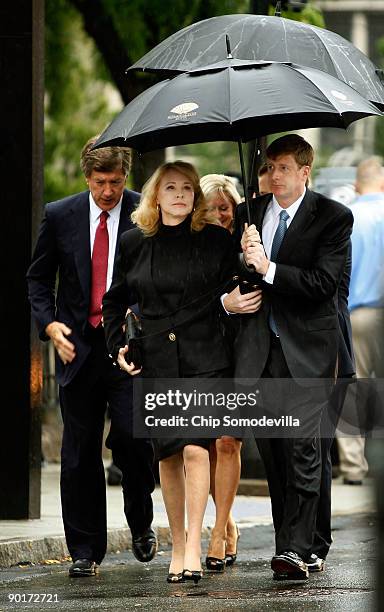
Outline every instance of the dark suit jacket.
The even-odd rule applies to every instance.
[[[148,377],[178,377],[220,370],[229,366],[229,356],[219,322],[220,296],[225,289],[225,281],[231,278],[235,270],[236,257],[231,236],[227,230],[215,225],[208,224],[199,232],[191,232],[192,245],[181,308],[173,315],[165,310],[161,296],[152,279],[153,268],[156,264],[152,257],[153,246],[156,236],[147,237],[137,228],[127,232],[121,237],[119,257],[116,262],[112,286],[103,298],[103,316],[108,349],[112,355],[116,356],[119,348],[125,344],[122,332],[122,325],[127,306],[138,300],[144,336],[149,336],[142,340],[144,358],[143,373]],[[176,341],[168,338],[171,331],[176,335]]]
[[[46,205],[44,214],[31,264],[27,274],[30,302],[41,340],[48,340],[45,330],[48,324],[56,320],[66,324],[73,330],[69,338],[76,346],[76,356],[72,363],[64,365],[56,354],[56,376],[60,385],[66,385],[72,380],[89,353],[90,347],[86,334],[90,295],[91,273],[91,262],[89,216],[89,190]],[[118,232],[118,241],[123,231],[134,226],[130,218],[140,194],[124,189]],[[56,286],[57,272],[59,281]]]
[[[306,194],[286,233],[278,254],[273,285],[258,279],[263,289],[263,304],[261,310],[254,315],[241,315],[240,332],[235,344],[237,376],[258,378],[262,373],[269,353],[270,335],[268,317],[271,306],[279,331],[281,344],[291,375],[295,378],[333,378],[336,370],[339,332],[337,309],[337,292],[344,270],[353,222],[352,212],[343,205],[307,189]],[[253,200],[251,204],[251,221],[255,224],[262,236],[262,223],[271,195],[266,195]],[[239,205],[237,212],[234,235],[239,239],[246,216],[245,205]],[[248,273],[248,280],[254,280],[254,275]]]

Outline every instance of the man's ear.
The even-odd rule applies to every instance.
[[[307,165],[305,165],[301,168],[303,169],[303,174],[306,180],[307,181],[310,175],[311,171],[311,167]]]

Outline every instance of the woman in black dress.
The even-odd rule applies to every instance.
[[[225,566],[232,566],[236,562],[238,539],[240,534],[231,512],[231,508],[236,494],[240,478],[241,466],[241,440],[228,436],[223,436],[211,441],[210,454],[211,482],[211,492],[216,508],[216,518],[210,541],[206,562],[207,567],[214,571],[223,571]],[[235,182],[231,177],[221,174],[208,174],[200,178],[200,184],[208,207],[222,227],[232,232],[234,219],[237,205],[241,202],[241,197],[236,188]],[[240,312],[255,312],[260,308],[262,292],[259,288],[246,296],[240,296],[238,285],[224,299],[227,305],[241,298],[247,302]],[[233,352],[233,345],[237,332],[238,314],[232,317],[225,314],[223,318],[225,334],[231,353]]]
[[[128,364],[123,356],[127,351],[122,333],[122,326],[128,305],[138,301],[143,329],[143,358],[142,375],[148,378],[230,377],[230,360],[220,326],[219,313],[221,306],[219,296],[234,273],[236,258],[230,233],[211,222],[195,168],[188,163],[177,161],[159,167],[144,187],[140,203],[132,217],[138,227],[125,233],[121,238],[119,255],[115,267],[113,283],[103,300],[103,315],[108,348],[123,369],[133,376],[141,371],[132,363]],[[201,577],[201,529],[209,491],[209,439],[179,439],[157,439],[161,486],[172,535],[173,547],[168,579],[172,583],[192,578],[196,583]],[[185,534],[185,506],[187,515],[187,538]],[[183,316],[177,320],[177,313],[181,311]]]

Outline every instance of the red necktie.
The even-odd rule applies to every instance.
[[[100,324],[102,316],[101,310],[102,304],[102,299],[106,290],[109,244],[109,238],[107,226],[107,219],[110,213],[103,211],[100,216],[99,224],[96,230],[92,256],[91,294],[88,322],[95,328]]]

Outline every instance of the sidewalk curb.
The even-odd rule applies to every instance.
[[[237,491],[237,495],[256,497],[269,497],[270,495],[267,480],[265,479],[241,479]]]
[[[7,568],[19,565],[30,565],[42,563],[49,561],[64,561],[69,559],[69,554],[64,536],[51,536],[53,537],[19,540],[14,540],[6,542],[0,542],[0,568]],[[131,531],[127,528],[118,528],[108,530],[107,535],[107,553],[118,553],[122,551],[131,550]],[[171,537],[169,527],[154,527],[158,540],[160,546],[166,546],[171,544]],[[210,535],[210,527],[203,527],[202,534],[202,539],[208,539]]]

